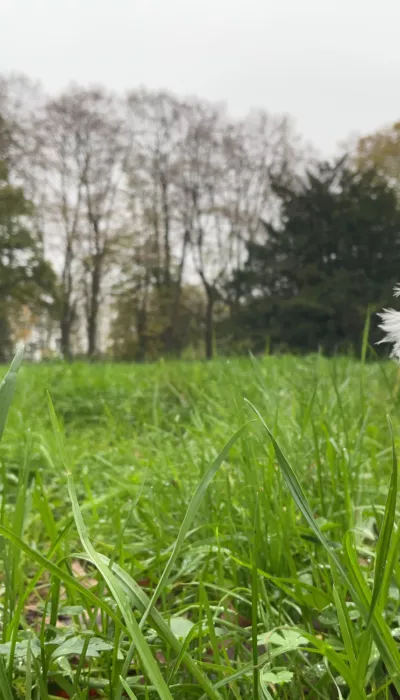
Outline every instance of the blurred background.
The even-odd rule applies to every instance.
[[[113,4],[91,0],[15,0],[2,6],[0,57],[0,360],[7,360],[18,342],[25,342],[31,359],[87,357],[142,361],[166,357],[196,358],[262,352],[359,352],[364,329],[370,327],[371,344],[379,339],[377,311],[391,303],[393,285],[400,280],[400,104],[396,88],[400,71],[400,6],[396,0],[335,2],[240,0],[114,0]]]

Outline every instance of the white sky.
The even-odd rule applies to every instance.
[[[300,131],[326,154],[331,153],[339,141],[347,138],[352,132],[363,133],[400,118],[400,0],[0,0],[0,70],[23,72],[41,81],[47,90],[57,91],[73,80],[83,84],[102,83],[115,90],[142,85],[151,88],[165,88],[182,95],[192,94],[226,103],[233,114],[242,115],[253,107],[261,107],[271,112],[287,112],[293,116]]]

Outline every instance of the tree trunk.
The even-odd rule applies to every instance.
[[[89,358],[94,358],[97,351],[97,339],[99,303],[100,290],[101,268],[101,258],[97,255],[94,259],[94,264],[92,272],[91,281],[89,312],[87,322],[88,352]]]
[[[8,362],[12,356],[13,352],[13,345],[11,339],[11,331],[7,317],[5,311],[1,308],[0,321],[0,363]]]
[[[181,347],[181,339],[179,331],[180,325],[180,317],[183,277],[183,273],[185,264],[187,247],[189,242],[189,234],[186,230],[184,237],[181,255],[179,263],[177,280],[175,286],[174,297],[172,305],[171,322],[166,344],[167,352],[171,353],[174,352],[177,357],[180,357],[182,348]]]
[[[168,196],[168,186],[164,176],[161,177],[162,201],[164,224],[164,282],[169,289],[171,279],[171,269],[170,271],[171,263],[170,236],[170,218]]]
[[[60,349],[63,359],[70,361],[71,359],[71,326],[69,310],[65,310],[62,317],[60,321],[60,328],[61,334]]]
[[[88,328],[87,332],[88,336],[88,358],[93,359],[96,353],[97,345],[97,319],[96,314],[91,313],[88,320]]]
[[[62,299],[60,323],[60,332],[61,336],[60,343],[60,348],[63,358],[70,361],[72,356],[71,347],[71,334],[75,308],[72,299],[72,262],[73,256],[71,238],[67,237],[65,253],[64,265],[62,273]]]
[[[214,332],[213,318],[214,304],[215,300],[213,294],[209,292],[207,295],[206,316],[205,321],[205,354],[207,360],[212,359],[213,355],[213,330]]]
[[[147,317],[146,310],[143,308],[137,311],[136,320],[136,328],[138,343],[136,351],[135,358],[137,362],[141,362],[145,361],[146,357],[147,349]]]

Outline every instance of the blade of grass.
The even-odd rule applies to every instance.
[[[120,618],[109,605],[97,597],[90,589],[86,588],[67,572],[42,555],[33,548],[28,545],[10,530],[4,526],[0,524],[0,535],[8,540],[41,566],[43,570],[47,570],[66,584],[78,592],[81,596],[85,598],[96,607],[101,609],[121,628],[126,632],[128,631],[123,622]]]
[[[35,673],[37,686],[39,693],[40,700],[49,700],[48,690],[46,684],[44,683],[40,665],[37,659],[32,655],[32,662],[35,669]]]
[[[54,408],[50,396],[48,396],[50,415],[54,432],[56,436],[60,453],[67,475],[67,483],[75,521],[80,539],[85,550],[91,557],[94,563],[102,575],[123,617],[130,636],[135,645],[144,668],[161,700],[173,700],[172,696],[142,632],[133,614],[126,596],[117,579],[109,567],[105,565],[91,543],[79,506],[74,483]]]
[[[318,526],[314,518],[302,488],[294,472],[290,466],[279,445],[256,407],[249,401],[245,399],[246,402],[256,414],[267,433],[271,441],[280,467],[290,492],[297,506],[302,513],[309,526],[323,546],[327,553],[333,560],[345,581],[346,574],[339,560],[335,554],[331,549],[325,537]]]
[[[259,412],[249,400],[244,399],[256,414],[267,433],[273,445],[278,462],[289,490],[298,507],[312,530],[320,541],[349,591],[355,603],[366,621],[368,621],[371,595],[368,588],[368,594],[365,593],[364,585],[360,582],[355,568],[351,580],[334,552],[333,552],[316,522],[304,493],[294,472],[273,435]],[[392,676],[393,682],[398,692],[400,691],[400,656],[399,651],[388,626],[381,614],[377,614],[376,608],[373,613],[372,622],[375,643],[378,648],[383,660]],[[354,558],[347,558],[352,570],[354,565]]]
[[[248,423],[239,428],[227,443],[204,475],[193,496],[183,521],[174,546],[169,559],[157,586],[145,610],[140,623],[140,629],[142,629],[155,603],[167,581],[170,572],[177,557],[199,507],[207,488],[211,482],[229,451],[233,445],[247,427]],[[68,474],[67,460],[64,447],[62,446],[61,453],[63,456],[64,464]],[[59,439],[61,439],[61,434],[57,425]],[[209,691],[211,686],[207,685]]]
[[[10,682],[7,675],[5,666],[4,661],[2,657],[0,657],[0,690],[2,694],[4,700],[13,700],[13,695],[11,687]]]
[[[202,625],[202,621],[198,621],[200,622],[195,623],[185,638],[182,644],[181,649],[177,657],[169,676],[168,681],[169,685],[171,685],[174,676],[178,670],[181,664],[184,659],[185,654],[191,642],[198,633],[199,629]]]
[[[398,468],[392,427],[389,417],[388,419],[392,444],[392,470],[390,483],[387,497],[382,525],[377,544],[374,572],[374,580],[371,600],[369,604],[369,612],[365,630],[363,635],[360,652],[357,662],[357,676],[359,683],[363,683],[365,678],[370,657],[372,642],[372,632],[371,630],[375,609],[378,603],[380,595],[386,579],[392,573],[388,569],[388,563],[392,560],[390,553],[395,518],[397,497]]]
[[[396,510],[398,475],[398,467],[392,425],[388,417],[392,446],[392,470],[390,483],[385,508],[382,526],[377,545],[374,572],[374,580],[367,627],[370,625],[374,611],[380,596],[385,577],[386,565],[388,560],[390,547],[392,539]]]
[[[68,487],[77,529],[83,546],[86,552],[92,557],[93,561],[103,577],[123,617],[130,636],[136,647],[144,668],[160,698],[163,700],[173,700],[170,692],[158,666],[154,658],[150,648],[143,635],[129,605],[128,600],[116,577],[108,567],[104,565],[90,541],[80,512],[75,489],[71,474],[68,474]]]
[[[142,611],[146,609],[148,605],[149,599],[145,592],[127,572],[118,565],[114,563],[113,568],[114,573],[118,578],[121,584],[130,595],[132,605]],[[179,655],[182,650],[182,645],[172,631],[170,627],[161,615],[156,608],[152,608],[149,615],[149,620],[152,626],[168,645]],[[205,696],[213,700],[221,700],[220,694],[216,692],[209,680],[189,654],[185,652],[183,656],[183,660],[188,670],[194,677],[205,692]],[[72,556],[81,558],[93,563],[91,557],[86,554],[74,553]],[[109,565],[110,560],[102,554],[97,555],[104,560],[105,565]]]
[[[27,497],[30,467],[30,462],[32,446],[32,438],[29,433],[25,447],[23,465],[19,472],[17,492],[17,498],[15,506],[12,528],[17,535],[22,538],[25,523],[27,515]],[[17,584],[20,567],[20,550],[15,547],[10,558],[11,562],[10,582],[8,598],[10,602],[11,614],[14,613],[17,603]],[[13,659],[13,648],[10,654],[10,668],[12,667]]]
[[[120,682],[123,688],[127,694],[130,699],[131,700],[137,700],[137,697],[132,690],[125,680],[120,676]]]
[[[258,663],[258,570],[257,563],[258,541],[259,519],[258,515],[259,501],[259,495],[257,491],[255,495],[254,520],[253,540],[251,549],[252,567],[251,579],[252,599],[251,615],[252,621],[252,645],[253,667],[253,696],[254,700],[259,700],[259,672],[257,667]]]
[[[369,338],[370,331],[371,317],[371,312],[372,310],[370,304],[367,309],[365,322],[363,332],[362,344],[361,353],[361,360],[362,370],[365,364]]]
[[[25,700],[31,700],[32,684],[32,661],[31,644],[31,640],[29,636],[28,641],[26,660],[26,665],[25,688]]]
[[[199,584],[200,604],[206,613],[207,625],[211,647],[213,654],[213,658],[218,666],[221,666],[221,660],[217,637],[215,632],[213,616],[209,602],[207,592],[201,580]],[[227,698],[226,694],[224,694],[224,698]]]
[[[181,525],[173,550],[146,609],[140,623],[141,629],[149,616],[151,610],[167,582],[169,575],[174,564],[191,525],[196,515],[202,500],[209,485],[234,444],[243,433],[250,421],[239,428],[226,444],[202,478],[192,498]]]
[[[47,568],[42,566],[29,583],[24,589],[23,594],[19,596],[18,603],[14,613],[14,616],[7,631],[7,639],[14,629],[16,635],[18,633],[19,621],[25,604],[31,593],[35,588],[43,573]],[[57,550],[61,544],[69,530],[73,521],[72,518],[59,535],[48,554],[49,559]]]
[[[16,377],[22,363],[24,351],[22,347],[17,352],[7,373],[1,383],[0,388],[0,441],[3,434],[6,423],[9,410],[14,394],[16,386]]]
[[[83,647],[80,655],[78,665],[76,669],[73,685],[73,693],[76,694],[79,692],[79,682],[80,678],[84,665],[88,648],[90,641],[90,637],[88,634],[84,641]]]
[[[355,642],[350,620],[345,602],[340,596],[334,584],[333,589],[333,596],[338,618],[343,641],[347,655],[350,664],[356,664],[355,646]]]
[[[11,364],[9,369],[0,385],[0,440],[2,438],[12,400],[15,392],[17,373],[21,365],[23,358],[23,349],[19,349]],[[3,601],[3,632],[2,637],[4,642],[6,640],[5,635],[9,620],[9,615],[12,614],[15,606],[15,597],[16,593],[15,588],[15,557],[18,557],[18,552],[14,551],[12,557],[7,546],[3,553],[3,557],[5,572],[5,593]],[[3,489],[1,503],[1,523],[5,523],[5,512],[7,491],[6,490],[7,479],[6,476],[6,465],[3,466],[2,481]]]
[[[181,527],[178,538],[163,574],[161,583],[164,583],[177,556],[199,506],[206,489],[234,443],[240,436],[249,424],[245,424],[238,430],[225,446],[204,476],[195,492]],[[49,399],[50,411],[52,418],[54,431],[58,440],[60,452],[67,475],[71,500],[76,500],[76,496],[64,444],[62,440],[61,433],[50,398]],[[184,659],[188,668],[193,674],[206,692],[209,698],[219,698],[206,677],[186,653]],[[153,603],[158,596],[153,594],[150,602],[140,587],[128,576],[132,584],[131,589],[135,591],[135,595],[141,602],[146,601],[146,605],[141,623],[143,627],[143,620],[152,615]],[[101,568],[98,567],[103,576],[110,576],[109,560],[93,550],[89,551],[84,547],[90,561],[97,566],[100,564]],[[162,621],[163,636],[167,635],[171,644],[179,654],[181,645],[162,618],[157,614],[158,622]],[[81,528],[84,522],[79,514],[79,506],[74,508],[74,514],[78,519]],[[125,573],[114,562],[113,572],[118,572],[119,576]],[[138,608],[142,609],[139,603]],[[160,583],[158,589],[160,590]]]
[[[314,636],[306,633],[301,629],[296,630],[313,645],[304,649],[304,651],[317,653],[327,658],[345,680],[350,688],[355,691],[357,700],[365,700],[365,695],[362,690],[357,688],[354,678],[342,655],[337,652],[327,644]],[[239,669],[222,680],[215,683],[215,688],[218,689],[233,682],[246,675],[252,674],[253,670],[253,663],[250,662],[245,664]],[[258,660],[258,668],[261,669],[266,663],[270,663],[271,659],[286,654],[294,649],[291,645],[287,648],[283,646],[271,650],[261,655]],[[199,699],[203,700],[204,696]]]
[[[247,427],[248,423],[240,427],[224,447],[202,478],[192,498],[183,520],[175,543],[168,561],[157,585],[140,621],[140,628],[142,630],[156,601],[161,594],[163,589],[167,583],[168,577],[175,562],[199,507],[208,487],[233,445]],[[127,658],[122,671],[122,677],[126,677],[128,669],[128,663],[133,653],[133,647],[128,652]],[[116,700],[119,700],[119,692],[117,689]]]

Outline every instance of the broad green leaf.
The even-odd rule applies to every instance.
[[[276,670],[272,671],[267,668],[264,668],[261,674],[261,682],[274,684],[282,684],[287,683],[291,681],[293,677],[293,673],[291,671],[284,669]]]
[[[84,637],[80,636],[72,636],[54,650],[52,654],[52,658],[55,659],[59,657],[72,655],[77,656],[81,654],[86,641]],[[101,639],[102,638],[92,637],[89,641],[86,651],[86,656],[95,658],[100,656],[101,651],[108,651],[112,649],[113,645]]]
[[[195,624],[188,619],[183,617],[178,616],[174,617],[171,617],[169,622],[171,629],[175,636],[179,639],[184,639],[189,633]]]
[[[60,605],[58,609],[58,615],[61,616],[73,616],[83,614],[84,610],[83,606],[77,605]]]
[[[36,637],[32,637],[31,639],[27,639],[16,643],[14,651],[14,658],[18,660],[25,660],[27,655],[28,647],[29,645],[31,655],[35,657],[39,657],[41,653],[41,647],[39,641]],[[0,656],[8,656],[10,652],[12,644],[11,642],[7,642],[0,645]]]
[[[268,644],[279,647],[280,646],[284,647],[287,651],[291,649],[293,650],[298,648],[307,644],[307,639],[303,637],[299,630],[287,628],[281,628],[272,632],[272,634],[267,633],[259,637],[259,642],[262,644]]]

